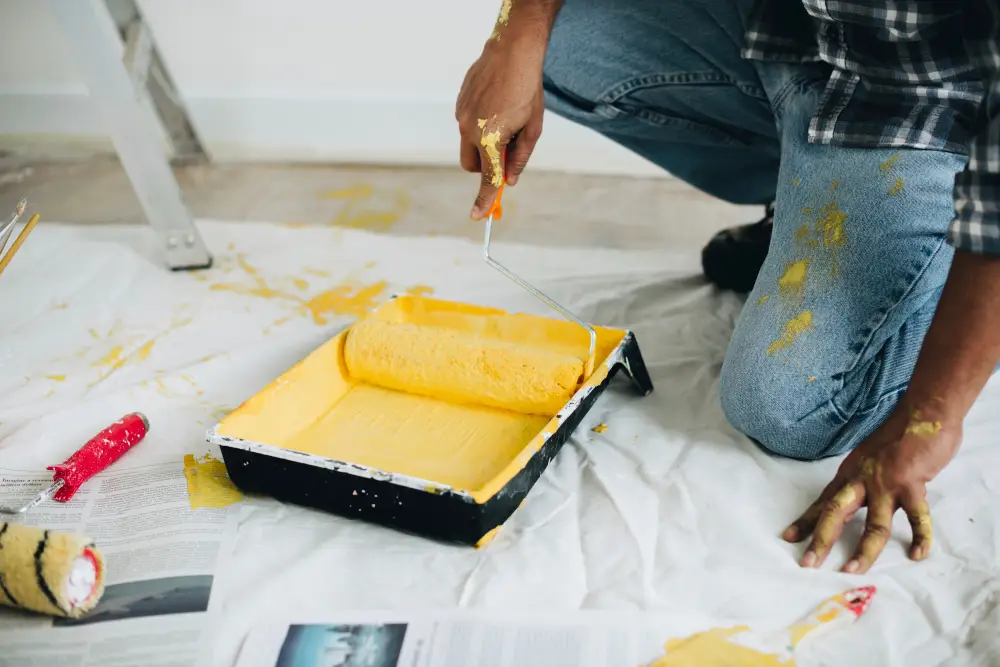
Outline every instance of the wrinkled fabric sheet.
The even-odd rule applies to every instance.
[[[839,461],[800,463],[771,458],[726,424],[716,393],[720,366],[741,301],[704,285],[692,254],[496,245],[496,257],[592,322],[634,329],[654,382],[654,394],[639,398],[622,379],[603,396],[490,547],[480,550],[450,546],[267,499],[247,500],[230,564],[217,578],[213,592],[225,605],[215,633],[214,664],[231,665],[247,632],[260,621],[354,609],[452,607],[523,608],[567,615],[579,609],[668,610],[684,622],[662,630],[664,638],[741,622],[765,630],[790,623],[834,592],[871,583],[880,589],[872,608],[857,625],[803,645],[798,664],[927,665],[1000,664],[1000,578],[996,575],[1000,517],[1000,464],[998,386],[991,383],[967,421],[964,447],[955,462],[930,486],[936,542],[931,559],[914,565],[905,556],[910,526],[897,515],[893,540],[868,576],[838,574],[861,532],[863,514],[855,519],[821,571],[804,571],[795,564],[802,547],[784,544],[777,535],[830,480]],[[204,438],[206,428],[354,319],[352,313],[314,312],[302,304],[324,290],[343,285],[347,296],[385,280],[377,302],[418,285],[430,286],[438,297],[545,314],[545,307],[484,264],[477,244],[440,238],[400,238],[332,228],[201,221],[200,227],[217,263],[209,272],[175,273],[165,269],[151,230],[144,227],[40,226],[0,280],[0,467],[32,470],[60,461],[95,432],[127,411],[143,410],[153,425],[147,440],[129,455],[137,463],[173,461],[211,451]],[[599,422],[609,426],[601,435],[590,430]]]

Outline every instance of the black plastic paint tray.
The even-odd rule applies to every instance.
[[[352,379],[347,373],[343,353],[346,328],[241,405],[207,433],[207,439],[220,447],[230,478],[242,490],[440,540],[478,546],[487,543],[518,506],[619,370],[624,370],[639,393],[648,395],[653,388],[634,335],[628,330],[599,327],[595,370],[554,418],[523,415],[487,408],[459,405],[375,387]],[[504,331],[567,338],[586,335],[574,323],[422,297],[399,296],[390,300],[367,316],[406,321],[416,311],[451,325],[458,319],[491,318]],[[380,416],[359,421],[377,409]]]

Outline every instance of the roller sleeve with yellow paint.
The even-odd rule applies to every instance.
[[[90,539],[84,536],[11,523],[0,523],[0,604],[52,616],[78,618],[94,609],[104,592],[104,576],[105,568],[103,556]]]
[[[353,377],[382,387],[457,403],[475,404],[526,414],[553,416],[567,403],[579,386],[584,372],[584,363],[580,358],[567,354],[448,328],[367,319],[355,324],[348,332],[344,345],[344,358],[349,374]]]

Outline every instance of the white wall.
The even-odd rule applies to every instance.
[[[398,163],[457,164],[458,136],[453,114],[454,100],[466,70],[479,53],[484,39],[490,32],[500,0],[383,0],[141,0],[141,5],[197,129],[213,159]],[[107,146],[101,119],[96,117],[44,0],[0,0],[0,39],[5,55],[0,61],[0,147],[71,144]],[[548,114],[543,138],[533,158],[532,167],[598,173],[657,175],[660,170],[600,136]]]

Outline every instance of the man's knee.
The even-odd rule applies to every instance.
[[[801,460],[814,460],[832,455],[831,448],[838,431],[835,414],[823,405],[803,401],[808,387],[819,380],[812,378],[791,378],[788,374],[775,373],[773,367],[759,358],[730,354],[723,366],[719,387],[721,405],[726,418],[733,427],[752,439],[765,450],[778,456]]]

